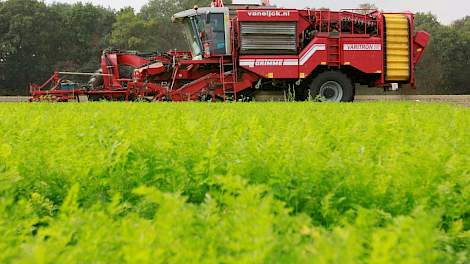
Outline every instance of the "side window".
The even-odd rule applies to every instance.
[[[225,33],[225,29],[224,14],[211,14],[210,21],[210,28],[212,29],[213,53],[216,54],[225,54],[226,52]]]

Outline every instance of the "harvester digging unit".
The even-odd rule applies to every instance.
[[[32,101],[50,100],[57,101],[67,101],[84,94],[94,100],[214,101],[251,99],[264,91],[285,93],[287,90],[299,100],[314,98],[324,101],[348,102],[354,100],[356,83],[393,89],[406,84],[415,86],[415,67],[421,58],[429,40],[429,34],[425,32],[414,32],[414,16],[410,13],[384,13],[377,10],[345,10],[337,11],[306,9],[298,10],[272,7],[267,3],[260,5],[236,5],[224,6],[221,0],[214,0],[211,7],[196,8],[178,13],[173,16],[173,22],[182,24],[188,44],[188,52],[171,51],[161,54],[144,54],[111,50],[103,52],[100,70],[93,74],[89,85],[76,87],[62,80],[60,73],[56,73],[48,82],[41,86],[31,85]]]

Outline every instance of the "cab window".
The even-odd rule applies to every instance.
[[[209,28],[211,29],[212,33],[211,40],[213,43],[212,47],[213,49],[213,53],[216,54],[225,54],[226,52],[225,26],[225,19],[224,14],[222,14],[212,13],[211,15],[210,13],[209,24]]]

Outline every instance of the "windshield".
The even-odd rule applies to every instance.
[[[202,54],[203,46],[202,42],[200,38],[201,32],[205,31],[204,30],[204,26],[203,21],[200,16],[196,16],[194,17],[190,17],[186,19],[185,24],[184,22],[185,27],[184,31],[185,37],[188,43],[194,58],[197,59],[202,59]]]
[[[210,13],[206,14],[201,14],[196,16],[186,17],[184,21],[184,34],[195,60],[203,58],[203,53],[207,53],[211,55],[222,55],[226,54],[226,47],[224,14],[220,13]]]

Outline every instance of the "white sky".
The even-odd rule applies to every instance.
[[[309,6],[313,8],[317,7],[327,7],[333,10],[336,10],[348,8],[355,8],[361,3],[367,2],[374,3],[380,8],[386,11],[398,11],[431,12],[437,15],[442,23],[449,23],[454,20],[470,15],[470,0],[416,0],[412,1],[398,0],[347,0],[349,1],[341,0],[271,0],[271,3],[290,8],[301,8]],[[90,2],[111,8],[118,9],[127,6],[131,6],[138,10],[139,10],[141,6],[147,2],[147,0],[135,0],[131,1],[121,0],[82,0],[82,2]],[[65,2],[69,3],[78,2],[78,0],[44,0],[48,3],[55,2]]]

